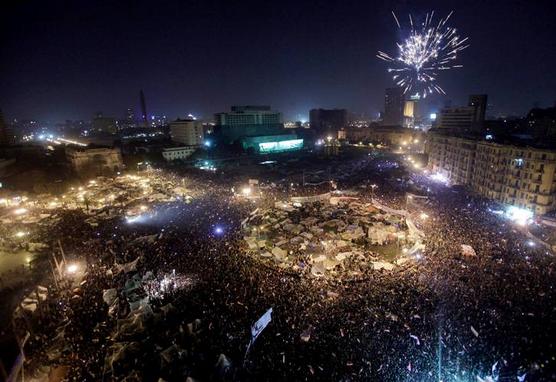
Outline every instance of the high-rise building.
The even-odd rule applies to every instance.
[[[418,101],[412,100],[408,100],[404,102],[403,118],[404,118],[403,122],[403,126],[409,128],[414,128],[415,126],[415,122],[416,102]]]
[[[385,94],[385,109],[383,121],[383,125],[396,126],[402,126],[404,118],[404,96],[403,89],[398,87],[393,88],[387,88]]]
[[[0,146],[4,145],[8,145],[12,143],[11,134],[4,120],[3,115],[1,109],[0,112]]]
[[[348,113],[346,109],[312,109],[310,112],[310,128],[314,130],[318,136],[322,138],[330,136],[336,138],[337,138],[338,131],[348,126]]]
[[[526,126],[526,131],[531,134],[536,138],[545,140],[548,139],[552,140],[556,139],[556,107],[546,108],[547,109],[534,108],[528,113],[525,120]]]
[[[129,123],[133,123],[135,120],[135,114],[133,108],[129,107],[130,108],[127,108],[125,117],[126,119]]]
[[[167,124],[167,119],[165,115],[151,115],[150,122],[150,127],[159,127],[166,126]]]
[[[476,117],[476,111],[475,107],[469,106],[464,106],[462,107],[455,107],[442,109],[438,118],[436,126],[440,129],[450,130],[456,132],[470,132]]]
[[[116,133],[118,129],[118,125],[114,117],[107,117],[103,115],[103,114],[99,112],[95,116],[92,121],[92,128],[94,131],[101,132]]]
[[[487,100],[487,94],[481,94],[479,95],[470,95],[469,97],[468,106],[475,107],[475,121],[480,123],[484,121],[486,116]]]
[[[188,118],[184,119],[178,119],[170,123],[170,133],[173,141],[187,146],[200,146],[203,142],[203,126],[201,121],[196,120],[192,118]]]
[[[134,109],[130,107],[126,109],[125,116],[124,118],[119,120],[118,123],[120,129],[128,129],[137,127],[137,122],[135,116]]]
[[[440,129],[451,131],[457,133],[462,133],[479,132],[483,130],[486,110],[487,95],[473,95],[469,97],[468,106],[445,108],[441,110],[436,126]]]
[[[148,127],[149,125],[147,111],[145,98],[142,88],[140,91],[140,95],[141,113],[142,113],[141,117],[143,125],[143,127]]]
[[[215,136],[224,143],[229,144],[237,141],[244,137],[260,136],[265,135],[278,135],[284,133],[284,128],[281,119],[281,113],[271,110],[270,106],[260,106],[249,105],[245,106],[232,106],[230,112],[215,113],[215,129],[214,127]]]

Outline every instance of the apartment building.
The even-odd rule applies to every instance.
[[[425,150],[429,157],[428,168],[433,172],[442,174],[449,179],[450,183],[468,186],[471,190],[485,197],[522,208],[526,208],[538,214],[544,214],[556,209],[556,151],[528,146],[524,147],[512,144],[505,144],[447,135],[432,132],[428,134]]]

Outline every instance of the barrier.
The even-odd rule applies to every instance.
[[[405,210],[397,210],[386,206],[382,204],[375,199],[373,197],[372,202],[372,204],[376,207],[386,212],[393,214],[404,216],[408,216],[408,212]]]
[[[309,203],[321,201],[326,201],[330,200],[331,195],[329,191],[328,193],[316,195],[309,196],[305,196],[291,197],[290,200],[293,203]]]

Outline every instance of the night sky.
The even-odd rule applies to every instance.
[[[468,93],[489,93],[490,114],[523,114],[536,103],[543,107],[553,106],[556,96],[556,26],[553,2],[530,1],[348,1],[172,1],[9,1],[4,1],[0,17],[0,107],[8,118],[33,118],[41,120],[90,119],[94,112],[103,111],[105,115],[123,117],[126,107],[139,107],[139,89],[144,89],[149,113],[164,114],[171,118],[192,113],[206,118],[235,104],[270,104],[288,119],[307,118],[309,109],[315,107],[339,107],[373,116],[383,108],[384,88],[392,85],[385,63],[375,57],[378,49],[394,53],[398,32],[390,12],[394,10],[405,23],[408,11],[417,18],[432,10],[443,16],[454,10],[451,22],[462,35],[470,38],[471,47],[462,52],[460,60],[465,68],[443,73],[440,82],[449,95],[433,97],[432,104],[441,105],[450,100],[455,104],[465,103]]]

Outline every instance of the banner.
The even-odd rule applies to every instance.
[[[271,317],[273,310],[271,307],[251,326],[251,339],[247,347],[246,352],[244,356],[244,366],[246,362],[248,354],[249,354],[250,350],[256,339],[271,321],[272,317]]]
[[[262,315],[259,319],[251,328],[251,342],[254,343],[254,342],[259,335],[266,327],[270,322],[272,318],[271,315],[273,311],[271,307],[270,309],[268,309],[266,313]]]

